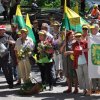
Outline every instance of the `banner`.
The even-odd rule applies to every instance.
[[[94,36],[96,35],[89,37],[88,38],[88,45],[89,49],[88,56],[89,54],[88,59],[88,68],[89,74],[89,78],[100,78],[100,36]]]

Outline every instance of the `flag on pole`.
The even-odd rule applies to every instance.
[[[36,45],[36,40],[33,32],[31,23],[29,17],[28,13],[26,16],[26,26],[28,30],[28,35],[31,39],[32,38],[33,41]]]
[[[18,24],[19,29],[26,27],[25,26],[25,22],[21,12],[20,5],[18,5],[16,11],[16,13],[14,19],[14,23]]]
[[[77,0],[75,4],[74,10],[78,15],[79,13],[78,2]]]
[[[66,6],[66,0],[65,0],[64,7],[64,17],[62,21],[62,25],[61,28],[64,27],[68,30],[73,30],[77,32],[82,32],[82,25],[84,24],[88,24],[86,21],[75,12]]]

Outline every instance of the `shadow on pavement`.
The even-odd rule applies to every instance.
[[[0,91],[0,97],[6,97],[10,95],[16,95],[18,91],[19,90],[11,90],[13,89],[9,90],[9,89],[4,91]]]
[[[33,96],[40,98],[45,98],[40,100],[97,100],[98,99],[99,100],[100,98],[100,96],[83,96],[82,93],[75,94],[71,94],[57,93],[40,93],[42,94],[35,95]]]
[[[0,84],[8,83],[6,81],[0,81]],[[1,86],[0,85],[0,87],[1,87]]]

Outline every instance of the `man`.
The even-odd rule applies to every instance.
[[[4,18],[4,21],[7,20],[8,16],[8,9],[10,0],[1,0],[1,2],[4,8],[3,14]]]
[[[81,12],[85,13],[85,0],[81,0]]]
[[[96,78],[93,78],[92,81],[92,93],[98,92],[99,91],[100,93],[100,79]],[[91,37],[98,36],[100,36],[99,29],[99,25],[97,24],[95,24],[89,28],[91,28]]]
[[[4,25],[0,25],[0,65],[2,68],[4,74],[7,82],[9,86],[9,88],[13,88],[13,80],[12,71],[11,64],[10,53],[9,49],[10,51],[10,45],[16,44],[15,43],[15,42],[12,37],[6,34],[6,27]]]
[[[33,25],[32,29],[36,40],[36,44],[34,50],[35,54],[38,54],[37,48],[37,44],[38,44],[40,40],[39,39],[39,33],[38,35],[39,29],[38,20],[34,19],[36,20],[32,21],[32,25]],[[34,57],[30,57],[30,59],[31,65],[36,66],[37,65],[35,59],[32,58]]]
[[[25,28],[22,28],[21,31],[21,37],[17,39],[15,46],[15,50],[18,64],[18,68],[19,78],[23,78],[22,79],[25,84],[27,81],[30,81],[29,77],[30,75],[31,67],[29,59],[29,55],[28,55],[31,51],[32,53],[33,47],[34,49],[34,44],[32,40],[32,39],[27,36],[28,32],[29,31]],[[21,53],[24,52],[24,53],[22,56]],[[28,48],[28,52],[27,50]],[[26,53],[25,51],[26,49]]]
[[[15,16],[17,5],[21,3],[19,2],[22,0],[11,0],[10,5],[10,13],[9,11],[10,22],[11,24],[13,17],[14,14]]]
[[[33,33],[34,33],[37,44],[38,44],[39,40],[39,34],[38,36],[39,29],[38,20],[33,20],[35,21],[32,21],[33,28],[31,29],[33,29]]]
[[[99,25],[98,24],[94,24],[92,28],[91,27],[91,31],[92,35],[100,36],[99,27]]]
[[[91,12],[91,16],[96,19],[97,19],[99,14],[100,14],[100,12],[98,8],[98,5],[96,4],[94,4],[94,6]]]
[[[60,34],[60,23],[58,21],[54,21],[53,26],[53,30],[52,34],[54,38],[53,45],[54,43],[54,59],[55,63],[56,75],[57,79],[63,78],[62,77],[62,72],[63,68],[61,67],[63,67],[62,62],[62,54],[60,52],[61,42],[62,42]]]

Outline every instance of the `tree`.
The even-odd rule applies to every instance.
[[[66,4],[70,9],[70,0],[66,0],[67,2],[66,3],[68,4]],[[64,5],[65,0],[61,0],[61,7],[65,6]]]

